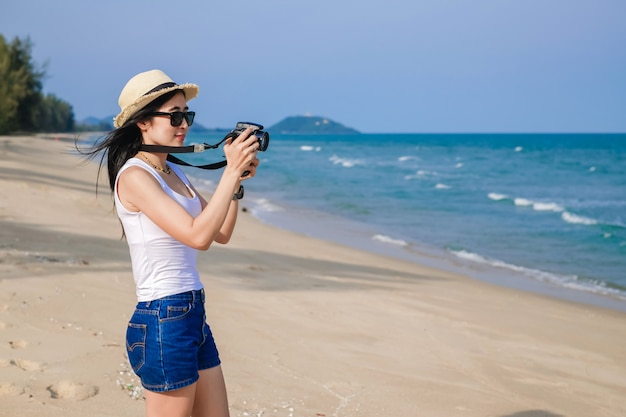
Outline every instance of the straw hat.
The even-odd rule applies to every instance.
[[[176,90],[183,90],[187,101],[196,97],[199,91],[198,85],[194,84],[186,84],[178,85],[168,76],[160,70],[150,70],[136,75],[127,82],[120,95],[118,101],[121,111],[114,119],[114,127],[119,128],[135,113],[157,98],[169,92]]]

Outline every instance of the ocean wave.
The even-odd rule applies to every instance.
[[[564,211],[561,215],[562,220],[567,223],[574,224],[590,226],[599,226],[607,231],[618,231],[626,229],[626,224],[620,219],[607,220],[605,219],[600,220],[589,217],[576,214],[569,211]]]
[[[254,210],[256,210],[266,212],[277,212],[286,210],[282,207],[276,204],[265,198],[262,198],[254,200]]]
[[[445,184],[439,183],[435,185],[435,188],[438,189],[449,189],[452,187],[450,186]]]
[[[556,203],[546,203],[536,202],[534,203],[533,204],[533,209],[537,211],[562,212],[565,210],[562,206]]]
[[[514,204],[517,206],[531,206],[533,205],[533,201],[525,198],[514,198]]]
[[[499,260],[485,257],[481,255],[464,250],[447,250],[452,254],[461,259],[488,266],[507,270],[522,274],[528,277],[539,281],[553,284],[571,289],[605,295],[615,296],[621,299],[626,299],[626,294],[622,291],[612,288],[607,287],[605,283],[595,280],[582,280],[578,277],[574,275],[561,275],[548,272],[507,263]]]
[[[383,243],[390,244],[398,246],[406,246],[409,244],[405,241],[400,239],[395,239],[385,235],[377,234],[372,237],[372,240],[378,241]]]
[[[565,208],[561,205],[557,203],[553,202],[543,202],[535,201],[531,199],[525,198],[520,197],[512,198],[504,194],[492,192],[488,194],[488,198],[495,201],[511,200],[515,206],[526,207],[532,207],[535,211],[546,212],[564,212]]]
[[[193,177],[194,179],[194,183],[198,189],[214,189],[216,185],[217,184],[213,181],[208,179],[206,179],[199,177]]]
[[[423,179],[436,176],[438,175],[438,173],[433,171],[423,170],[419,170],[413,175],[407,175],[403,178],[406,180],[417,179]]]
[[[400,162],[403,162],[413,160],[418,160],[420,159],[414,156],[402,156],[398,158],[399,163]]]
[[[495,193],[492,192],[488,194],[488,198],[494,200],[494,201],[498,201],[505,200],[509,198],[507,195],[503,194]]]
[[[308,145],[302,145],[301,147],[300,145],[300,150],[305,151],[315,151],[317,152],[321,151],[322,148],[319,146],[316,147]]]
[[[587,217],[574,214],[567,211],[564,211],[561,216],[564,221],[568,223],[575,224],[590,225],[594,225],[599,224],[597,220]]]
[[[433,171],[423,170],[419,170],[415,173],[419,176],[422,177],[436,176],[438,175],[437,172]]]
[[[517,265],[511,264],[495,259],[485,257],[481,255],[464,250],[453,251],[455,250],[449,250],[449,252],[461,259],[468,260],[477,263],[505,269],[520,273],[537,278],[543,281],[550,281],[558,277],[562,278],[566,278],[565,276],[561,276],[538,270],[522,267]],[[575,277],[571,276],[569,279],[573,278]]]
[[[332,155],[329,159],[332,163],[336,165],[340,165],[346,168],[351,168],[357,165],[363,165],[364,161],[359,159],[355,159],[341,158],[336,155]]]
[[[206,193],[213,193],[217,184],[213,181],[197,175],[193,172],[188,174],[187,173],[188,177],[200,194],[204,195]]]

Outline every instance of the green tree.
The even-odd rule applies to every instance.
[[[0,133],[7,133],[13,130],[17,129],[17,113],[19,104],[27,94],[26,87],[26,68],[15,70],[12,59],[12,47],[6,43],[4,36],[0,35]]]
[[[62,132],[74,130],[74,116],[72,108],[68,103],[49,93],[47,96],[43,97],[38,106],[38,111],[36,115],[36,120],[35,125],[37,131]]]
[[[38,68],[33,61],[31,52],[32,48],[32,41],[28,38],[22,40],[16,37],[11,43],[11,64],[14,70],[23,74],[22,78],[24,93],[19,102],[16,116],[18,129],[28,131],[39,131],[38,126],[38,116],[40,112],[43,98],[42,93],[43,84],[42,80],[45,74],[44,68]]]
[[[51,131],[69,131],[74,129],[74,117],[71,105],[57,97],[51,94],[44,96],[42,92],[45,75],[45,65],[39,66],[33,60],[31,51],[33,46],[30,38],[20,39],[16,37],[11,43],[7,43],[6,39],[0,34],[0,134],[18,131],[32,132]]]

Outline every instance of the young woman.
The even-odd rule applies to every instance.
[[[146,391],[146,417],[229,416],[229,411],[225,385],[218,354],[204,311],[204,291],[196,266],[196,250],[207,250],[214,241],[224,245],[230,240],[236,222],[242,181],[254,177],[258,166],[258,141],[250,128],[223,146],[227,164],[213,195],[208,202],[202,198],[180,169],[166,161],[167,153],[140,151],[140,145],[182,146],[195,114],[189,110],[187,102],[198,95],[199,87],[194,84],[178,85],[159,69],[137,74],[127,82],[118,99],[121,111],[114,121],[116,128],[87,153],[93,157],[102,151],[107,160],[109,182],[130,252],[138,302],[127,329],[127,349],[130,362]]]

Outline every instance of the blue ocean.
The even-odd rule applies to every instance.
[[[245,183],[246,197],[243,204],[258,218],[272,225],[367,250],[446,269],[504,285],[555,296],[626,310],[626,134],[358,134],[354,135],[272,135],[268,151],[259,154],[261,165],[255,178]],[[221,171],[204,171],[191,168],[185,170],[201,186],[212,192]],[[207,163],[221,160],[223,155],[219,149],[182,158],[194,163]],[[222,136],[190,133],[187,143],[216,143]]]

